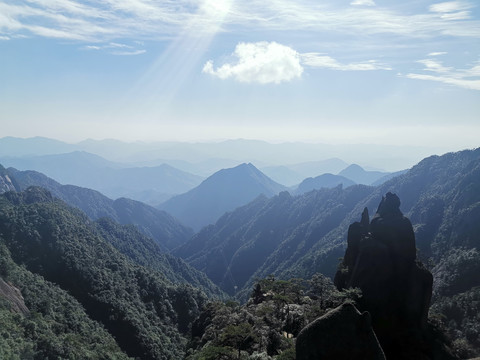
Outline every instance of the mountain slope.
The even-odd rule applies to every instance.
[[[436,287],[434,294],[439,293],[446,285],[439,275],[439,269],[445,266],[444,262],[448,261],[450,252],[478,249],[480,245],[478,241],[478,222],[472,219],[480,220],[478,210],[480,206],[480,148],[426,158],[403,175],[398,176],[375,188],[373,192],[359,202],[338,228],[326,235],[312,248],[312,252],[285,273],[300,275],[320,271],[333,276],[334,269],[332,261],[344,248],[348,224],[358,219],[365,206],[373,213],[380,198],[387,192],[397,193],[401,201],[401,210],[412,222],[416,235],[419,257],[425,262],[429,257],[437,265],[431,270],[434,275]],[[451,277],[447,282],[452,285]]]
[[[427,158],[404,174],[394,178],[377,187],[356,185],[345,189],[340,188],[316,190],[300,196],[292,197],[285,192],[270,199],[260,198],[220,218],[214,226],[208,226],[174,252],[206,273],[213,281],[231,294],[243,288],[245,296],[254,279],[272,274],[285,278],[297,277],[308,278],[318,271],[331,277],[335,273],[339,257],[343,256],[348,226],[358,219],[366,206],[373,215],[383,195],[390,191],[400,196],[402,212],[411,219],[416,234],[420,257],[425,263],[430,258],[436,265],[432,271],[435,277],[435,294],[452,293],[466,290],[478,283],[473,278],[476,271],[480,271],[480,261],[472,261],[478,255],[468,253],[469,249],[477,249],[480,245],[478,241],[480,218],[480,149],[476,149]],[[464,270],[458,271],[448,263],[452,261]],[[467,279],[464,285],[460,279]]]
[[[273,196],[286,188],[270,179],[262,173],[251,164],[242,164],[233,168],[221,170],[211,176],[205,180],[197,187],[184,194],[176,196],[161,205],[160,208],[170,213],[187,225],[197,230],[206,225],[213,223],[223,214],[249,202],[261,194],[268,196]]]
[[[298,259],[308,253],[317,240],[340,224],[343,219],[360,200],[372,191],[368,186],[354,186],[344,190],[340,187],[311,192],[302,196],[293,197],[286,191],[272,198],[260,197],[248,204],[222,216],[215,225],[204,228],[188,242],[174,251],[174,254],[183,258],[193,266],[203,271],[224,290],[231,294],[235,293],[235,286],[239,290],[255,277],[264,277],[291,265]]]
[[[70,205],[78,208],[85,212],[92,220],[107,217],[123,224],[133,224],[146,235],[152,237],[163,249],[168,250],[175,248],[190,239],[193,234],[192,230],[182,225],[171,216],[163,211],[157,209],[137,201],[121,198],[114,201],[108,198],[97,191],[70,185],[62,185],[42,174],[35,171],[19,171],[10,167],[6,173],[19,184],[19,190],[24,190],[31,186],[40,186],[47,189],[56,197],[64,201]]]
[[[130,359],[119,347],[112,335],[108,333],[102,325],[89,317],[80,303],[70,294],[53,283],[45,280],[42,276],[36,275],[14,262],[2,236],[0,236],[0,327],[2,334],[0,338],[0,359],[73,359],[77,358],[86,359]],[[15,306],[15,297],[22,307]],[[11,294],[6,294],[5,290],[10,290]]]
[[[40,188],[30,188],[21,193],[8,192],[0,196],[0,221],[1,245],[7,248],[15,264],[23,264],[28,271],[37,274],[54,283],[73,296],[84,308],[90,318],[101,323],[116,340],[123,351],[130,356],[145,359],[158,359],[162,358],[177,359],[183,358],[184,335],[205,300],[204,294],[188,285],[173,285],[162,273],[153,270],[153,266],[145,267],[133,261],[133,255],[125,256],[106,238],[118,238],[118,228],[111,232],[103,226],[102,230],[109,233],[107,237],[80,211],[69,207],[59,200],[54,200],[50,193]],[[117,239],[123,245],[123,251],[136,246],[135,233],[124,233],[128,238]],[[163,263],[164,267],[168,269],[168,263]],[[177,271],[171,268],[170,272]]]
[[[294,191],[295,194],[302,194],[315,189],[328,188],[332,188],[337,186],[341,184],[345,188],[350,186],[355,185],[355,182],[345,177],[339,175],[335,175],[328,173],[320,175],[314,178],[307,178],[302,181]]]

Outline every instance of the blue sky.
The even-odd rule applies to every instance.
[[[476,1],[382,1],[378,0],[320,1],[254,0],[250,1],[178,0],[157,1],[153,0],[0,0],[0,136],[44,136],[75,142],[87,138],[116,138],[129,141],[179,140],[186,141],[236,138],[337,143],[370,143],[404,145],[424,145],[452,150],[480,145],[480,4]]]

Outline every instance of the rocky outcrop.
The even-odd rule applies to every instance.
[[[29,310],[25,304],[23,297],[20,290],[6,282],[0,277],[0,298],[7,300],[11,307],[11,311],[26,315],[29,311]]]
[[[296,360],[336,360],[340,359],[361,360],[385,360],[385,356],[372,328],[371,323],[371,318],[368,312],[360,313],[353,304],[345,303],[312,322],[308,325],[299,333],[296,343]]]
[[[368,311],[372,317],[372,326],[388,359],[420,359],[449,358],[447,354],[439,356],[433,346],[431,335],[427,321],[432,289],[433,276],[416,258],[415,237],[411,223],[400,211],[400,200],[396,194],[388,193],[382,199],[375,215],[370,222],[367,208],[363,212],[361,221],[351,224],[348,231],[348,246],[342,263],[335,277],[335,284],[339,290],[356,287],[361,289],[363,295],[358,302],[358,308],[362,311]]]
[[[5,169],[0,164],[0,194],[10,191],[16,191],[15,185],[14,182],[7,173]]]

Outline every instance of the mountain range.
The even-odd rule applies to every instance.
[[[480,242],[480,148],[426,158],[407,171],[393,174],[379,174],[351,165],[344,173],[370,185],[337,183],[341,175],[322,176],[306,181],[305,191],[298,194],[270,179],[250,163],[217,172],[186,193],[170,198],[173,216],[138,201],[123,199],[111,200],[97,191],[70,185],[62,185],[39,172],[0,168],[0,218],[0,313],[1,325],[20,340],[13,343],[0,343],[2,349],[55,358],[80,356],[82,348],[98,354],[111,352],[117,358],[182,358],[189,331],[207,298],[224,298],[223,290],[240,301],[246,301],[254,284],[260,279],[312,279],[320,273],[332,278],[345,251],[349,224],[359,220],[366,207],[371,215],[386,193],[395,193],[401,201],[400,210],[411,220],[416,239],[417,257],[424,262],[434,276],[432,308],[444,317],[439,320],[457,342],[455,347],[466,354],[476,354],[478,329],[477,300],[480,293]],[[9,314],[15,302],[17,311],[38,314],[24,322]],[[182,217],[193,224],[196,234],[176,221]],[[71,347],[63,348],[63,333],[76,340]],[[26,331],[32,326],[39,328],[37,333]],[[69,312],[61,310],[57,304],[65,304]],[[57,325],[52,327],[52,313]]]
[[[128,167],[128,165],[109,161],[97,155],[79,151],[69,153],[26,157],[1,157],[0,162],[6,167],[13,167],[20,170],[33,170],[38,171],[54,179],[60,183],[80,186],[97,190],[114,199],[121,197],[128,197],[156,205],[164,201],[173,195],[188,191],[200,183],[202,177],[184,172],[165,164],[153,167]]]
[[[345,188],[356,184],[355,182],[343,176],[326,173],[316,177],[312,178],[307,178],[300,183],[294,190],[294,194],[302,194],[308,192],[312,190],[326,188],[332,188],[341,185]]]
[[[400,198],[402,211],[410,217],[415,229],[420,258],[434,261],[433,273],[436,278],[434,295],[439,296],[450,288],[455,288],[447,294],[466,291],[480,283],[472,278],[474,271],[480,270],[480,261],[473,267],[461,267],[469,270],[463,275],[469,285],[462,287],[461,276],[445,270],[452,251],[457,252],[458,262],[467,255],[459,256],[469,249],[478,249],[478,223],[472,219],[479,219],[480,193],[477,188],[480,181],[480,149],[426,158],[403,175],[398,176],[377,187],[358,185],[317,190],[298,196],[292,196],[285,191],[271,198],[262,197],[221,217],[215,225],[203,229],[189,241],[173,252],[203,272],[228,293],[248,292],[255,278],[261,278],[271,274],[285,278],[296,277],[307,278],[317,272],[332,276],[345,249],[345,242],[348,225],[357,220],[366,206],[372,214],[385,192],[395,192]]]
[[[175,165],[169,161],[182,161],[192,164],[196,167],[206,161],[211,163],[211,159],[218,159],[221,153],[220,166],[215,165],[210,173],[199,175],[206,176],[224,167],[231,167],[244,162],[251,162],[260,168],[271,166],[294,164],[301,164],[291,169],[299,172],[303,178],[317,176],[324,172],[337,173],[346,166],[319,172],[302,174],[302,164],[309,163],[322,162],[326,159],[341,159],[348,164],[356,163],[364,167],[369,166],[390,171],[408,168],[425,157],[445,150],[423,147],[380,145],[340,145],[301,143],[284,143],[274,144],[262,141],[240,139],[215,142],[193,143],[167,142],[124,142],[110,139],[102,140],[86,140],[73,144],[51,139],[38,137],[25,139],[10,137],[2,137],[0,141],[0,154],[4,157],[26,157],[67,153],[77,151],[82,151],[98,155],[111,161],[123,163],[131,163],[130,167],[146,166],[147,162],[151,164],[159,165],[158,160],[163,159],[160,163],[168,163],[175,167],[181,168],[188,172],[193,172],[185,168]]]

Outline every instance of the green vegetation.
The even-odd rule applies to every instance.
[[[270,360],[274,359],[291,360],[295,359],[294,339],[305,325],[347,300],[352,300],[361,295],[356,291],[347,293],[337,291],[330,280],[321,274],[316,274],[308,281],[298,279],[284,280],[279,280],[272,276],[259,280],[255,285],[246,305],[241,306],[237,303],[230,301],[225,303],[213,302],[206,305],[199,317],[192,326],[192,336],[187,353],[187,360],[216,359]]]
[[[92,347],[92,358],[102,358],[101,351],[97,351],[95,346],[100,343],[107,347],[115,347],[111,340],[113,336],[122,350],[131,357],[159,359],[179,359],[183,357],[185,335],[207,298],[203,293],[189,285],[174,285],[152,268],[140,266],[113,247],[101,234],[97,227],[81,212],[66,206],[63,202],[54,200],[48,192],[40,188],[30,188],[22,193],[6,193],[0,197],[0,225],[1,243],[5,253],[10,253],[13,264],[5,263],[1,268],[10,280],[9,268],[22,265],[27,273],[37,279],[42,278],[69,293],[69,300],[62,301],[52,296],[45,290],[37,290],[35,297],[29,293],[30,286],[24,278],[14,279],[14,283],[20,288],[32,313],[49,314],[54,317],[61,316],[67,320],[47,327],[44,331],[50,342],[45,345],[46,352],[56,355],[51,358],[61,358],[61,348],[66,347],[72,352],[67,358],[86,358],[75,356],[75,349],[91,349],[83,343],[90,342]],[[16,317],[6,316],[12,332],[29,329],[25,323]],[[21,348],[11,349],[17,355],[24,349],[37,351],[36,347],[40,340],[33,341],[27,336],[24,344],[18,343]],[[84,317],[79,319],[78,311],[67,307],[72,296],[76,299],[78,308],[84,307]],[[98,340],[95,334],[101,330],[107,335],[98,322],[110,333],[108,341]],[[96,324],[99,330],[85,329],[84,321],[88,324]],[[71,316],[78,319],[72,323],[76,331],[68,331]],[[48,328],[55,328],[55,334],[49,336]],[[89,334],[88,340],[82,339],[81,334]],[[2,261],[7,257],[3,254]]]
[[[80,211],[69,207],[42,189],[30,188],[22,193],[6,193],[0,197],[0,277],[20,290],[30,311],[27,315],[11,312],[12,304],[0,296],[0,358],[78,358],[78,349],[86,349],[89,358],[124,358],[128,356],[143,358],[196,359],[292,359],[293,339],[303,326],[344,300],[359,297],[358,292],[338,293],[324,274],[332,276],[344,251],[348,225],[357,220],[365,206],[373,213],[382,195],[389,191],[397,192],[402,202],[401,209],[411,220],[415,231],[419,258],[428,266],[434,276],[434,288],[430,315],[441,335],[443,329],[451,340],[452,347],[460,358],[480,356],[479,302],[480,272],[480,149],[427,158],[406,173],[378,187],[357,186],[321,190],[295,197],[284,192],[270,199],[262,197],[225,215],[214,225],[204,229],[176,251],[185,261],[163,253],[160,245],[131,225],[123,226],[104,218],[93,221]],[[224,301],[223,294],[209,279],[246,304],[213,302],[206,305],[207,296]],[[111,211],[99,203],[95,211]],[[72,197],[82,197],[83,192],[71,192]],[[127,204],[125,209],[136,209],[136,204]]]
[[[23,296],[29,311],[26,315],[12,311],[12,304],[0,296],[0,358],[25,360],[32,359],[127,359],[126,354],[122,352],[113,338],[101,324],[89,318],[81,304],[65,291],[54,284],[16,264],[11,258],[10,253],[0,237],[0,277],[19,288]]]

